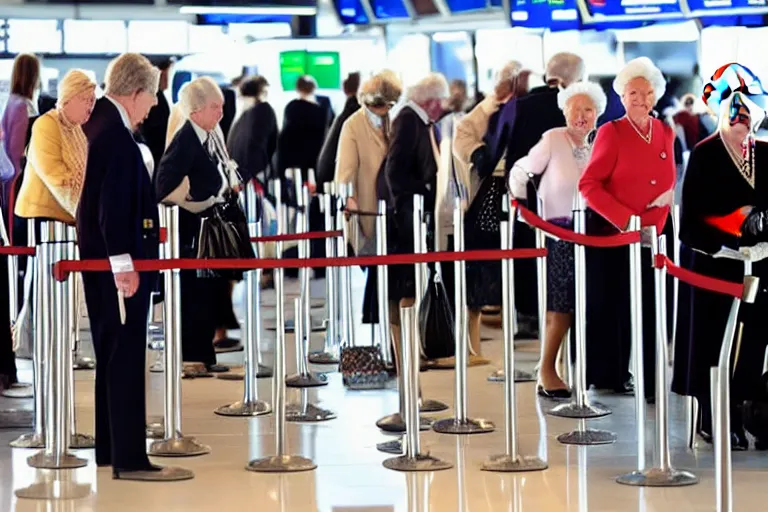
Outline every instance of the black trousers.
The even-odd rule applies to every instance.
[[[222,293],[223,287],[228,285],[226,280],[215,278],[198,278],[195,271],[182,271],[181,274],[182,358],[184,362],[194,362],[212,365],[216,363],[216,355],[212,340],[216,330],[219,318],[216,304],[226,300]],[[232,303],[227,300],[227,306]]]
[[[96,358],[95,407],[96,461],[98,465],[112,465],[115,470],[139,470],[149,468],[150,464],[146,452],[146,432],[145,363],[148,312],[150,301],[150,293],[154,286],[156,278],[155,274],[142,274],[139,289],[134,296],[125,300],[126,324],[121,324],[116,290],[113,275],[105,272],[83,273],[84,289],[89,315]]]
[[[0,380],[4,381],[7,379],[7,384],[12,384],[18,382],[17,373],[10,322],[9,301],[8,261],[8,257],[4,256],[0,256],[0,291],[0,310],[0,325],[4,326],[0,332]]]

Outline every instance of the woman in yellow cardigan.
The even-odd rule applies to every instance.
[[[57,108],[44,114],[34,123],[27,155],[27,162],[21,187],[16,201],[15,212],[20,218],[51,219],[73,224],[83,184],[88,147],[88,142],[81,127],[89,118],[95,102],[95,84],[82,70],[70,70],[63,78],[59,86]]]

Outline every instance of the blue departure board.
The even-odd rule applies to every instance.
[[[553,31],[566,30],[578,30],[580,25],[576,0],[510,0],[512,25],[531,28],[549,29]]]
[[[450,11],[455,13],[459,13],[475,11],[486,9],[487,5],[486,0],[446,0],[446,3]],[[499,0],[499,6],[502,4]]]
[[[355,24],[364,25],[369,23],[369,19],[362,6],[360,0],[334,0],[334,5],[341,21],[345,25]]]
[[[585,22],[590,23],[598,23],[604,21],[633,20],[655,20],[677,18],[683,18],[684,14],[678,0],[581,0]]]
[[[720,16],[747,15],[768,14],[768,0],[688,0],[688,6],[692,15],[697,17],[706,16]]]
[[[377,19],[385,20],[390,19],[406,19],[410,17],[403,1],[404,0],[371,0],[371,4],[375,15]]]

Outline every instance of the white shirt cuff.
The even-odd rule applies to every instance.
[[[133,262],[129,253],[122,254],[109,257],[110,264],[113,274],[128,272],[133,272],[134,270]]]

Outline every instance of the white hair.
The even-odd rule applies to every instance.
[[[613,82],[613,89],[619,96],[623,96],[626,87],[629,82],[636,78],[644,78],[649,82],[654,91],[655,98],[657,102],[662,98],[666,90],[666,82],[661,72],[648,57],[639,57],[628,62],[622,70],[618,74]]]
[[[589,97],[593,103],[597,112],[598,117],[604,113],[607,105],[607,98],[602,88],[597,83],[585,81],[583,82],[576,82],[570,85],[558,93],[558,105],[561,110],[565,111],[569,100],[575,96],[580,95],[585,95]]]
[[[409,88],[407,94],[407,99],[417,104],[422,104],[434,99],[442,99],[447,97],[449,93],[449,87],[446,79],[441,73],[430,73],[416,84]]]
[[[568,52],[559,52],[552,56],[547,63],[545,80],[548,82],[554,80],[558,80],[565,87],[571,84],[585,79],[586,71],[583,59],[578,55]]]
[[[144,56],[136,53],[124,53],[112,60],[108,66],[105,77],[105,93],[114,96],[130,96],[139,92],[147,92],[153,96],[157,94],[161,72]]]
[[[215,81],[209,77],[199,77],[185,85],[179,92],[179,105],[181,112],[185,117],[189,117],[193,113],[201,110],[207,106],[211,101],[224,99],[221,89]]]
[[[515,60],[511,60],[498,69],[495,74],[494,80],[495,84],[507,81],[511,81],[515,79],[522,68],[522,64],[520,62]]]

